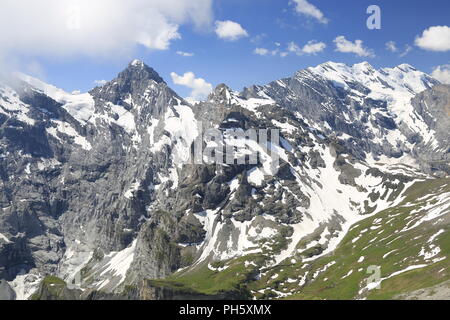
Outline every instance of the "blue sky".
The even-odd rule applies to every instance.
[[[445,44],[429,44],[437,38],[426,39],[425,45],[418,46],[415,39],[432,26],[450,26],[450,0],[308,0],[196,0],[212,7],[200,17],[188,18],[169,17],[167,21],[177,25],[178,36],[167,42],[167,48],[157,48],[155,44],[145,45],[128,42],[123,44],[130,47],[124,52],[119,52],[113,45],[108,53],[97,54],[69,47],[63,54],[53,54],[51,48],[36,53],[32,50],[9,50],[8,54],[18,60],[23,71],[35,74],[50,83],[69,91],[77,90],[86,91],[95,86],[94,80],[111,80],[134,58],[141,59],[156,70],[179,94],[186,97],[192,94],[192,87],[173,83],[171,73],[181,75],[189,71],[213,86],[223,82],[236,90],[254,84],[263,84],[279,78],[291,76],[295,71],[331,60],[351,64],[368,60],[374,67],[387,67],[408,63],[430,74],[436,67],[450,64],[450,53]],[[215,30],[217,26],[215,21],[232,21],[240,25],[245,34],[235,39],[220,38]],[[335,39],[339,36],[343,36],[348,44],[355,44],[355,40],[362,40],[362,47],[372,56],[362,56],[355,52],[337,52]],[[381,9],[381,30],[369,30],[365,24],[369,15],[365,12],[370,5],[378,5]],[[326,48],[315,53],[299,52],[311,40],[325,44]],[[306,2],[318,9],[312,13],[298,8],[296,1],[302,6]],[[450,42],[450,36],[446,30],[434,30],[437,36],[449,37],[443,41]],[[386,43],[391,41],[395,44],[396,52],[386,49]],[[297,52],[293,49],[287,50],[291,42],[297,45]],[[194,54],[191,56],[181,56],[178,51]],[[266,55],[255,54],[256,48]],[[111,38],[117,31],[111,30]],[[101,36],[109,36],[106,30]],[[324,17],[318,18],[317,11]],[[172,1],[174,7],[179,2]],[[197,19],[203,19],[200,24]]]

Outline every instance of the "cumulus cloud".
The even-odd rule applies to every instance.
[[[225,40],[231,41],[235,41],[241,38],[249,36],[248,35],[248,33],[239,23],[228,20],[226,21],[216,21],[216,27],[215,31],[218,37]]]
[[[211,93],[213,89],[212,85],[201,78],[197,78],[193,72],[187,72],[181,76],[174,72],[172,72],[171,75],[172,80],[175,84],[187,87],[192,89],[189,100],[201,100],[207,97]]]
[[[326,25],[329,21],[319,9],[315,6],[306,0],[292,0],[295,4],[295,8],[296,12],[315,19],[321,23]]]
[[[295,54],[299,56],[304,55],[314,55],[320,52],[323,52],[327,46],[324,42],[319,42],[315,40],[311,40],[306,43],[302,48],[294,42],[289,42],[287,45],[286,50],[280,50],[281,43],[277,42],[275,44],[276,48],[273,50],[268,49],[259,47],[254,50],[255,54],[263,56],[279,56],[283,58],[291,54]]]
[[[416,37],[415,44],[419,47],[426,50],[433,51],[437,51],[441,52],[450,51],[450,27],[446,26],[433,26],[423,31],[423,35]]]
[[[280,50],[281,43],[275,41],[275,49],[271,50],[264,48],[256,48],[252,53],[262,56],[269,56],[267,55],[275,56],[279,56],[282,58],[286,57],[290,54],[295,54],[299,56],[304,55],[314,55],[318,53],[323,51],[328,46],[323,42],[319,42],[315,40],[311,40],[302,47],[292,41],[287,44],[286,50]]]
[[[281,55],[279,56],[283,56],[279,49],[270,50],[265,48],[256,48],[254,51],[255,54],[263,56],[272,55],[270,56],[275,56],[279,54]]]
[[[442,83],[446,84],[450,84],[450,64],[448,65],[444,65],[435,67],[431,75]]]
[[[254,51],[255,54],[263,56],[267,55],[271,52],[268,49],[264,48],[256,48]]]
[[[210,26],[213,20],[212,5],[212,0],[130,0],[126,1],[118,0],[57,0],[24,1],[8,0],[1,0],[0,5],[0,55],[17,55],[63,57],[81,55],[95,57],[109,57],[121,54],[129,54],[137,44],[152,49],[163,50],[168,49],[172,41],[180,38],[179,27],[184,24],[193,24],[196,29]]]
[[[346,39],[345,36],[339,36],[333,41],[336,45],[336,51],[344,53],[354,53],[359,56],[362,57],[374,57],[374,55],[373,51],[367,48],[363,47],[363,41],[361,40],[356,40],[352,42]]]
[[[288,52],[299,54],[301,53],[301,49],[295,42],[291,42],[289,43],[288,44]]]
[[[326,49],[326,44],[322,42],[318,42],[315,40],[311,40],[304,46],[302,48],[298,46],[295,42],[290,42],[288,45],[288,51],[297,55],[309,54],[313,54],[314,55],[320,52],[324,51],[325,47]]]
[[[302,52],[306,54],[316,54],[323,51],[326,47],[326,44],[322,42],[318,42],[314,40],[311,41],[310,41],[302,48]]]
[[[194,53],[181,51],[180,51],[175,52],[179,55],[186,57],[190,57],[194,56]]]
[[[398,52],[398,49],[395,42],[394,41],[390,41],[385,44],[386,45],[386,49],[389,51],[393,52],[394,53]]]

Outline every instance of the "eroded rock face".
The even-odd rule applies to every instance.
[[[412,100],[412,104],[417,112],[424,120],[430,129],[430,135],[436,137],[436,143],[424,141],[418,146],[417,154],[421,162],[429,170],[442,175],[450,173],[449,161],[450,153],[449,147],[450,137],[450,85],[438,85],[427,91],[420,93]]]
[[[359,219],[370,210],[379,210],[394,201],[407,184],[425,173],[448,174],[448,116],[449,86],[435,86],[435,80],[406,65],[377,71],[365,63],[351,67],[330,63],[298,72],[291,78],[249,88],[240,93],[231,91],[226,85],[219,85],[205,102],[190,105],[176,94],[153,69],[138,61],[133,61],[117,78],[85,95],[54,94],[55,88],[28,79],[13,88],[5,85],[0,92],[0,278],[12,282],[19,274],[58,275],[66,281],[69,290],[89,289],[92,297],[108,297],[146,279],[164,278],[181,268],[188,268],[245,255],[269,239],[279,241],[264,249],[268,264],[276,264],[296,254],[295,243],[328,226],[329,237],[316,251],[307,253],[312,256],[326,253],[331,239],[343,236],[346,225]],[[201,134],[200,128],[217,128],[226,136],[237,130],[280,128],[279,146],[275,150],[281,159],[275,175],[265,175],[263,169],[270,164],[269,153],[262,152],[257,164],[183,164],[179,158],[191,154],[194,141]],[[418,165],[390,173],[389,167],[380,167],[375,163],[384,159],[401,163],[405,157]],[[413,110],[401,119],[395,114],[403,104]],[[0,288],[5,297],[12,297],[5,281]]]
[[[15,300],[16,296],[15,292],[14,291],[10,286],[6,280],[0,280],[0,301]]]

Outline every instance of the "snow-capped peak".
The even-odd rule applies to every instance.
[[[138,59],[133,60],[130,64],[130,66],[137,67],[142,67],[146,64],[144,62]]]
[[[119,74],[119,78],[121,78],[124,80],[133,80],[138,81],[149,80],[153,80],[158,83],[163,83],[164,81],[162,77],[152,68],[140,60],[136,59],[129,63],[127,68]]]
[[[371,71],[375,71],[375,69],[371,64],[366,61],[359,63],[352,66],[353,69],[356,70],[363,72]]]
[[[412,71],[416,71],[417,69],[412,66],[408,64],[404,63],[405,64],[401,64],[396,67],[396,68],[401,70],[405,72]]]
[[[210,95],[208,99],[209,100],[221,100],[228,101],[231,97],[231,89],[226,85],[222,83],[217,86],[216,87]]]
[[[305,69],[315,76],[321,77],[336,84],[337,86],[347,88],[350,83],[358,82],[364,85],[372,91],[381,93],[385,96],[387,91],[403,92],[418,93],[427,89],[437,83],[431,77],[424,73],[407,64],[402,64],[393,68],[386,68],[378,70],[374,68],[367,61],[350,66],[343,63],[327,62],[318,66]],[[304,77],[304,72],[300,71],[298,77]]]
[[[16,75],[18,79],[26,83],[30,86],[35,90],[44,94],[56,101],[62,103],[64,103],[68,95],[70,94],[61,89],[54,86],[46,83],[40,80],[29,75],[17,72]]]
[[[68,93],[63,90],[51,85],[31,76],[21,73],[16,73],[17,78],[29,85],[32,89],[49,97],[62,105],[62,107],[68,111],[72,116],[84,125],[95,112],[94,101],[92,97],[89,93]]]

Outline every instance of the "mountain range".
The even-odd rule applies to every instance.
[[[366,62],[349,66],[341,63],[329,62],[297,72],[291,77],[234,91],[223,84],[218,85],[205,101],[188,102],[171,89],[158,73],[141,61],[135,59],[114,79],[86,93],[69,93],[29,76],[19,73],[0,83],[0,299],[379,299],[450,298],[450,87],[407,64],[377,70]],[[195,141],[208,145],[201,134],[211,128],[221,131],[228,145],[237,129],[275,129],[280,131],[278,145],[262,151],[250,144],[250,150],[261,154],[256,164],[183,163],[177,160],[191,154]],[[277,171],[271,175],[265,170],[274,152],[280,160]]]

